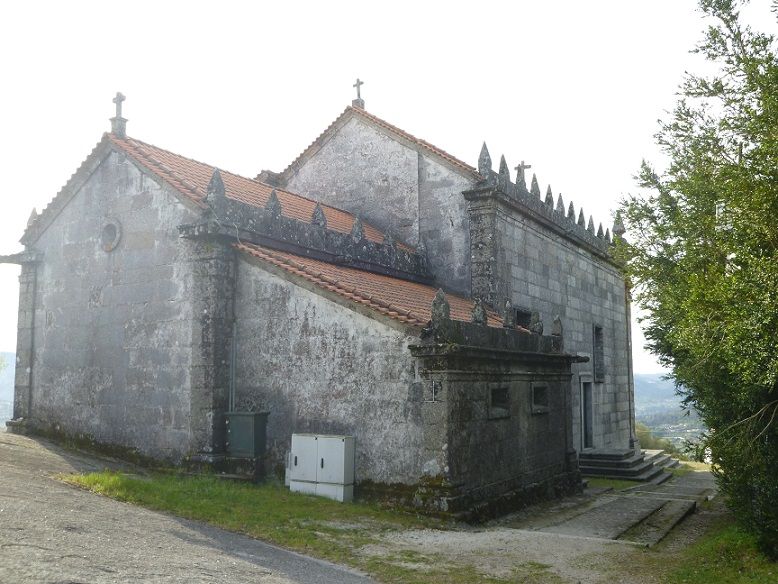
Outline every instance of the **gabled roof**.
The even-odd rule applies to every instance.
[[[383,130],[427,153],[431,154],[459,172],[478,180],[482,178],[476,169],[445,151],[422,139],[418,138],[359,107],[348,106],[341,115],[312,142],[280,175],[281,184],[285,184],[294,174],[298,168],[314,154],[341,128],[350,120],[355,117]]]
[[[22,239],[22,243],[31,243],[39,236],[111,151],[121,151],[145,170],[169,185],[184,197],[200,207],[206,208],[204,201],[209,181],[213,174],[215,167],[174,153],[132,138],[120,138],[112,134],[106,134],[68,182],[36,219],[29,225]],[[274,187],[267,184],[219,169],[228,198],[258,207],[265,206]],[[310,223],[317,202],[290,192],[275,188],[281,207],[281,214],[286,217]],[[327,220],[327,229],[349,234],[353,226],[356,216],[328,205],[320,204]],[[372,226],[363,222],[364,235],[368,240],[379,243],[384,240],[384,233]]]
[[[393,277],[337,265],[255,245],[241,243],[234,246],[243,253],[279,268],[290,274],[304,279],[318,287],[365,306],[398,321],[418,327],[425,327],[431,319],[431,307],[437,288]],[[454,294],[445,294],[450,307],[450,319],[468,322],[472,320],[473,301]],[[487,310],[487,325],[502,328],[502,319],[491,310]]]

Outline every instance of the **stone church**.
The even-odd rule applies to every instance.
[[[312,432],[356,437],[356,485],[365,492],[392,493],[418,505],[456,513],[500,511],[534,498],[574,491],[580,487],[579,452],[630,452],[635,448],[628,296],[625,281],[611,253],[611,234],[548,190],[543,197],[534,175],[528,189],[522,162],[513,181],[504,157],[495,172],[485,144],[475,167],[371,114],[359,97],[284,170],[245,178],[129,137],[118,93],[112,127],[47,207],[31,216],[21,240],[25,250],[0,258],[21,265],[14,414],[10,429],[79,437],[171,463],[218,463],[233,456],[225,432],[229,412],[267,412],[266,449],[260,464],[269,473],[283,473],[292,433]]]

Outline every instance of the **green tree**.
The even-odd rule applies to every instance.
[[[773,558],[778,558],[778,68],[774,37],[756,32],[740,22],[738,0],[700,0],[700,9],[713,21],[697,51],[716,67],[712,75],[688,75],[681,86],[680,97],[669,121],[662,122],[656,139],[670,160],[666,171],[660,174],[644,161],[638,178],[643,193],[626,198],[620,211],[628,228],[627,237],[616,246],[633,283],[636,302],[648,314],[643,324],[650,349],[671,369],[678,385],[683,388],[687,405],[696,409],[710,431],[702,445],[710,449],[719,484],[739,519],[758,535],[761,547]]]

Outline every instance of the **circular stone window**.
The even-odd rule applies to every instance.
[[[121,226],[117,219],[109,219],[103,226],[100,237],[100,244],[104,251],[109,252],[113,250],[118,246],[121,236]]]

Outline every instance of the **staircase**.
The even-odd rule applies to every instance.
[[[678,465],[678,461],[660,450],[644,450],[638,451],[627,449],[592,449],[581,452],[579,456],[579,467],[582,475],[589,477],[599,477],[613,479],[629,480],[659,484],[667,480],[672,476],[667,470]]]

